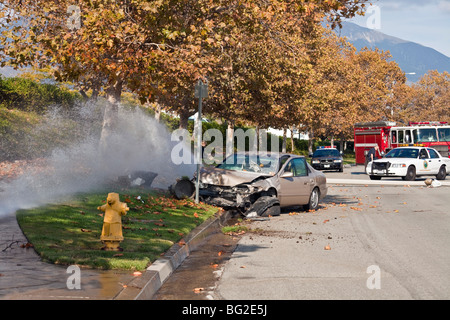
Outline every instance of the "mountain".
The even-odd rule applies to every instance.
[[[445,71],[450,72],[450,58],[434,49],[421,45],[417,43],[390,36],[378,31],[360,26],[350,22],[342,22],[342,30],[337,30],[338,35],[345,38],[359,50],[364,47],[372,48],[377,48],[384,51],[389,51],[402,70],[406,73],[408,81],[415,82],[422,76],[430,70],[437,70],[441,72]]]

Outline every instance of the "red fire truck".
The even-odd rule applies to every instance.
[[[377,122],[372,122],[356,123],[354,126],[354,144],[356,164],[364,164],[366,155],[369,150],[376,145],[378,145],[381,153],[387,153],[392,149],[401,146],[410,146],[419,144],[427,147],[431,147],[437,150],[443,157],[450,157],[450,127],[447,122],[411,122],[406,126],[397,126],[395,122],[385,121],[379,121]]]

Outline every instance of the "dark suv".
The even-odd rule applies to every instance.
[[[340,152],[336,148],[326,147],[319,147],[311,156],[311,163],[312,167],[318,170],[338,170],[339,172],[343,172],[343,158]]]

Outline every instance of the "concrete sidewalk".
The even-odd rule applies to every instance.
[[[81,269],[81,289],[67,289],[67,282],[72,273],[67,271],[67,266],[60,266],[43,262],[33,248],[23,247],[28,241],[21,231],[14,214],[0,217],[0,300],[109,300],[113,299],[124,300],[150,299],[170,275],[183,261],[191,252],[201,244],[203,240],[217,228],[224,224],[231,216],[229,212],[224,212],[209,219],[196,228],[184,239],[186,244],[182,246],[175,244],[164,256],[157,260],[140,276],[135,276],[130,272],[109,270],[105,271],[86,269]]]

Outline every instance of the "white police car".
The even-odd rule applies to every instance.
[[[379,159],[369,162],[366,168],[366,172],[370,177],[371,180],[379,180],[383,177],[402,177],[403,180],[413,181],[418,176],[424,176],[431,175],[436,176],[436,180],[444,180],[449,172],[450,174],[450,159],[442,157],[435,149],[424,147],[398,147],[390,151],[381,159]]]

